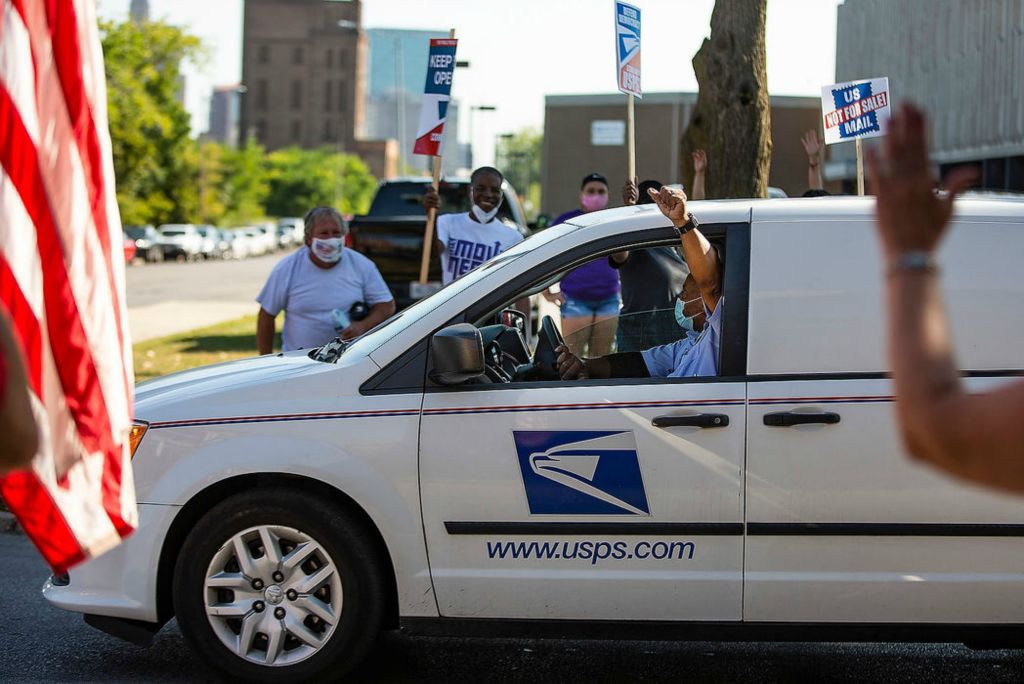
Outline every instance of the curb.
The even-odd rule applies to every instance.
[[[22,532],[21,528],[13,514],[4,511],[0,511],[0,534],[21,534]]]

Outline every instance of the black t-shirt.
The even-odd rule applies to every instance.
[[[688,270],[677,248],[664,246],[631,250],[625,263],[618,264],[609,256],[609,264],[619,271],[621,283],[621,295],[622,301],[621,314],[634,314],[659,309],[669,309],[674,307],[676,296],[682,289]]]

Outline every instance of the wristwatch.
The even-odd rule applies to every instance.
[[[903,253],[890,262],[888,273],[891,275],[900,272],[935,273],[938,269],[937,264],[932,255],[928,252],[921,250],[912,250]]]
[[[685,234],[698,227],[699,223],[692,213],[687,213],[687,222],[680,226],[675,226],[676,229],[680,237],[684,236]]]

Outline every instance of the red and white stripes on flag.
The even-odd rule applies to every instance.
[[[25,356],[42,446],[29,469],[0,478],[0,494],[56,573],[111,548],[136,527],[137,517],[128,443],[134,383],[125,301],[123,240],[115,195],[103,65],[94,0],[0,0],[0,301],[9,314]]]

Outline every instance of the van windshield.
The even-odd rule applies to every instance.
[[[442,306],[463,291],[477,286],[479,282],[497,270],[505,268],[538,247],[580,229],[572,223],[563,223],[535,234],[494,258],[470,271],[458,279],[441,288],[438,292],[411,305],[361,336],[327,350],[334,343],[312,351],[309,357],[327,362],[334,362],[343,351],[356,348],[370,352],[418,321],[425,315]],[[322,355],[320,350],[326,350]]]

